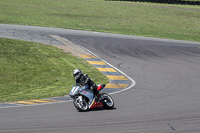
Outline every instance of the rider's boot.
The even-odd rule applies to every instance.
[[[99,92],[97,89],[97,86],[95,86],[97,85],[93,86],[93,88],[92,88],[95,99],[95,100],[98,104],[100,100],[99,99],[99,95],[100,97]]]
[[[94,92],[95,98],[95,100],[98,104],[100,99],[99,96],[100,96],[98,91]]]

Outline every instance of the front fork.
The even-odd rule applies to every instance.
[[[79,101],[82,103],[83,99],[82,95],[78,96]]]
[[[78,95],[79,103],[82,105],[80,106],[84,106],[84,102],[83,104],[84,101],[82,95],[80,95],[79,97]]]
[[[78,95],[78,98],[80,102],[80,103],[83,107],[85,104],[88,104],[85,98],[85,96],[84,98],[81,94],[79,97]]]

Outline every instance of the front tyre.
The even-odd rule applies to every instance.
[[[101,93],[103,94],[100,94],[103,99],[104,108],[107,109],[112,109],[114,106],[114,102],[111,96],[105,93]]]
[[[83,96],[77,96],[73,98],[73,102],[75,107],[76,107],[77,110],[82,111],[86,111],[90,108],[89,107],[87,103],[82,97]]]

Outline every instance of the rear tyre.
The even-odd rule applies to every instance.
[[[100,94],[103,99],[104,108],[107,109],[112,109],[114,106],[114,101],[111,96],[105,93],[101,93],[103,94]]]
[[[84,100],[85,99],[80,96],[77,96],[73,98],[73,102],[75,107],[76,107],[77,110],[82,111],[87,111],[89,108],[88,104],[86,104],[88,103]]]

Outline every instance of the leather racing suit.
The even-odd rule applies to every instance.
[[[98,93],[96,84],[90,79],[90,77],[86,74],[82,73],[78,79],[76,81],[76,85],[81,86],[87,86],[87,84],[89,88],[96,96]]]

